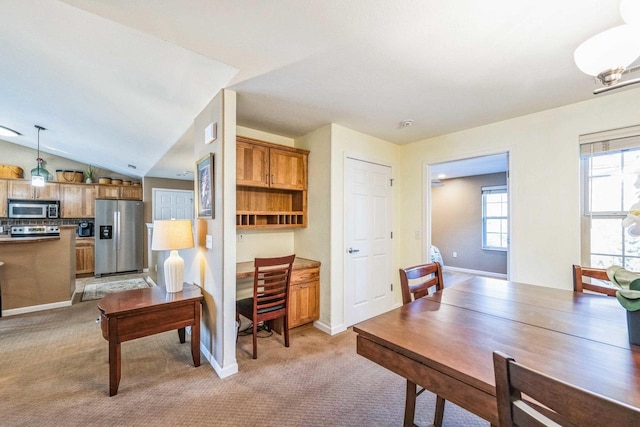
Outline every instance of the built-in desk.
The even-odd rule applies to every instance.
[[[292,328],[315,321],[319,319],[319,296],[320,262],[303,258],[296,258],[294,262],[290,286],[288,317],[289,317],[289,327]],[[252,297],[253,291],[254,261],[237,263],[236,272],[236,276],[238,280],[238,299]],[[280,330],[279,326],[276,321],[273,329]]]

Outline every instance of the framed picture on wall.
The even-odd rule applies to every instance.
[[[214,168],[214,154],[211,153],[198,160],[196,165],[197,177],[198,216],[200,218],[205,218],[214,219],[214,188],[213,184]]]

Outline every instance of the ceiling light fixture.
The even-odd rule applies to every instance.
[[[621,14],[626,24],[615,27],[595,35],[581,44],[574,52],[574,60],[579,69],[589,75],[597,77],[605,87],[597,89],[592,93],[597,94],[640,82],[640,78],[621,82],[622,75],[635,71],[638,67],[627,69],[640,55],[640,7],[637,0],[631,1],[623,0],[620,6]]]
[[[414,120],[410,119],[407,119],[400,122],[400,126],[404,128],[405,127],[409,127],[413,124]]]
[[[5,136],[10,137],[21,136],[21,133],[7,127],[3,126],[0,125],[0,136]]]
[[[49,172],[42,166],[43,160],[40,156],[39,148],[40,146],[40,130],[47,130],[43,127],[38,125],[34,125],[35,128],[38,129],[37,155],[37,167],[31,170],[31,182],[32,186],[38,187],[42,187],[45,185],[45,181],[49,179]]]

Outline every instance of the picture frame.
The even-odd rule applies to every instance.
[[[198,218],[214,219],[214,178],[214,153],[210,153],[197,161],[196,166],[197,192],[197,198],[198,204],[197,208],[198,214]]]

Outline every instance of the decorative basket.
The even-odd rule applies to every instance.
[[[132,184],[132,181],[128,180],[123,180],[122,183],[122,185],[129,186]]]
[[[23,169],[17,166],[11,165],[0,165],[0,178],[6,178],[19,179],[23,178]]]
[[[56,174],[58,182],[75,183],[82,183],[84,180],[84,176],[83,172],[79,171],[65,170],[56,170]]]
[[[112,181],[111,178],[107,177],[99,177],[98,182],[100,184],[111,184]]]
[[[118,185],[122,184],[122,179],[112,179],[111,182],[111,184]]]

